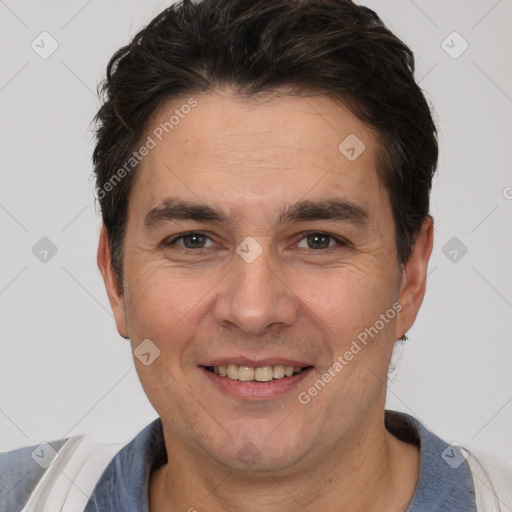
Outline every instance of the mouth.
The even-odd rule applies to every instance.
[[[281,364],[257,366],[251,366],[232,364],[227,365],[203,366],[207,371],[214,374],[227,379],[244,382],[269,382],[280,379],[289,378],[299,374],[303,371],[312,367],[308,366],[304,367],[300,366],[286,366]]]
[[[258,363],[242,360],[234,362],[224,360],[212,362],[198,366],[203,374],[214,387],[222,393],[246,401],[254,401],[275,399],[288,393],[297,388],[310,372],[314,370],[313,366],[304,364],[297,361],[262,361]]]

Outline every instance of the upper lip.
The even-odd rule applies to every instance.
[[[200,364],[200,366],[225,366],[232,364],[239,366],[256,367],[280,365],[294,367],[303,367],[312,366],[307,362],[283,358],[281,357],[268,357],[256,360],[241,356],[236,356],[234,357],[225,357],[212,359]]]

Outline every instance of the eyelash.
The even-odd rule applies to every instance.
[[[306,231],[302,232],[297,235],[298,239],[296,243],[300,242],[309,235],[320,235],[335,240],[338,246],[342,247],[346,247],[350,246],[349,242],[341,238],[335,236],[331,234],[313,230],[311,231]],[[175,244],[175,242],[189,236],[196,235],[204,236],[213,242],[210,236],[206,232],[200,231],[190,231],[178,235],[171,239],[164,241],[164,246],[171,246]],[[314,252],[325,252],[336,248],[336,246],[332,246],[324,249],[305,249]],[[190,251],[199,252],[210,249],[209,247],[204,248],[192,249],[185,247],[179,247],[186,251]]]

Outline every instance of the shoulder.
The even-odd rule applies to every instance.
[[[67,439],[60,439],[47,443],[47,442],[36,445],[24,447],[6,452],[0,453],[0,510],[20,510],[26,503],[37,484],[43,477],[45,472],[57,455],[59,451],[65,443]]]
[[[145,481],[145,466],[141,464],[141,459],[152,461],[158,455],[163,456],[158,449],[163,440],[158,419],[149,425],[126,446],[126,441],[117,443],[105,442],[92,435],[79,435],[21,448],[0,454],[0,512],[27,510],[39,512],[43,510],[60,510],[63,503],[72,504],[72,510],[83,510],[97,486],[105,491],[105,495],[99,496],[109,500],[113,484],[117,493],[124,497],[127,493],[125,483],[130,482],[143,486]],[[114,508],[111,510],[123,510],[123,508]]]
[[[477,510],[493,510],[500,511],[512,509],[512,465],[506,463],[494,455],[476,450],[462,449],[470,468],[475,490],[475,495],[477,506]]]

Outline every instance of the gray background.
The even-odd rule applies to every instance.
[[[91,121],[98,106],[95,90],[110,56],[168,3],[159,1],[70,1],[0,0],[2,66],[0,71],[1,147],[0,225],[2,246],[0,268],[0,451],[85,432],[106,440],[129,440],[156,416],[138,383],[128,343],[117,335],[95,258],[100,221],[93,202]],[[396,0],[361,2],[375,9],[387,24],[413,49],[417,58],[417,77],[437,112],[441,149],[440,164],[432,195],[432,210],[436,223],[436,236],[425,302],[408,341],[397,354],[398,366],[390,377],[388,407],[413,414],[441,437],[512,459],[512,346],[510,333],[512,325],[512,231],[510,227],[512,204],[511,146],[512,142],[512,0],[453,1]],[[58,44],[58,49],[44,60],[31,46],[33,40],[39,52],[49,51],[53,42],[41,32],[47,31]],[[58,251],[54,255],[48,241],[39,241],[46,236]]]

